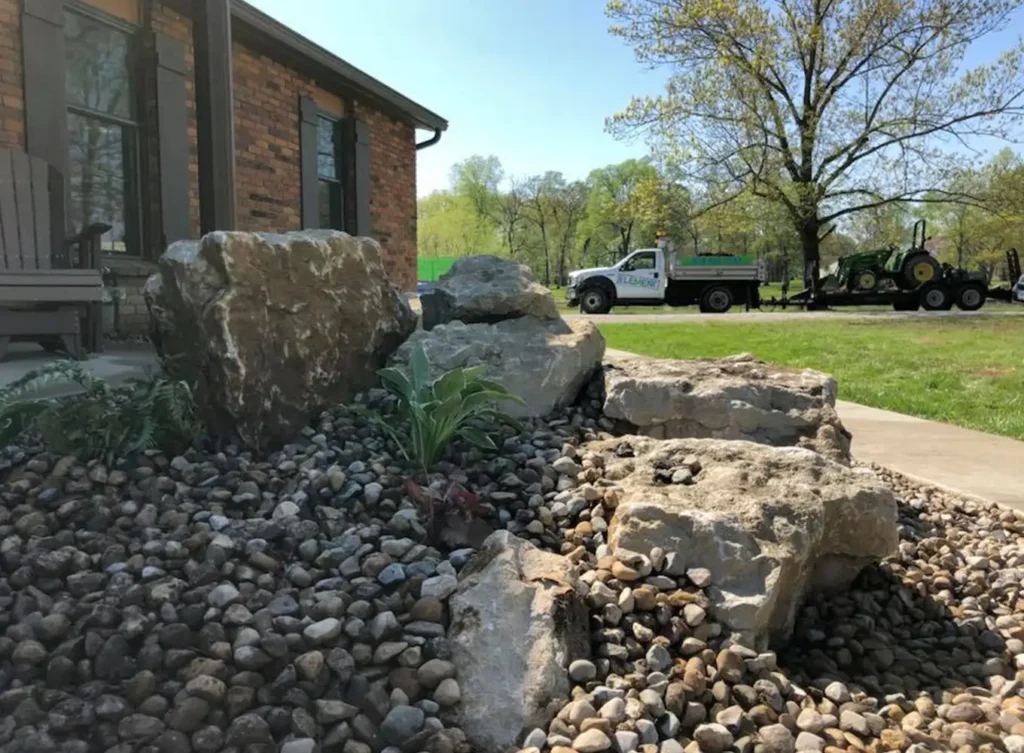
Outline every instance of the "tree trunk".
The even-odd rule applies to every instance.
[[[804,262],[804,286],[817,292],[819,287],[820,271],[820,242],[819,235],[820,225],[816,217],[805,220],[800,229],[800,236]]]

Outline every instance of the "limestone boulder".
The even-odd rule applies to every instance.
[[[408,366],[413,347],[417,344],[423,345],[434,377],[456,367],[484,365],[485,374],[525,400],[525,405],[507,403],[501,406],[511,414],[520,417],[543,417],[557,409],[573,403],[599,367],[605,348],[604,338],[595,325],[587,321],[542,320],[531,317],[522,317],[493,324],[465,324],[457,320],[438,326],[429,331],[419,330],[392,355],[391,364],[403,368]]]
[[[787,368],[760,361],[748,354],[728,358],[684,360],[637,358],[615,359],[603,369],[604,414],[620,423],[620,430],[660,438],[705,438],[742,439],[769,445],[807,447],[838,461],[849,462],[851,434],[844,427],[835,410],[837,384],[832,376],[815,370]]]
[[[692,568],[705,568],[711,573],[709,595],[714,616],[749,646],[758,647],[789,638],[798,608],[809,594],[847,589],[863,568],[893,553],[897,545],[897,507],[893,494],[867,471],[850,468],[804,448],[777,448],[750,442],[709,439],[656,440],[635,435],[593,443],[588,448],[605,456],[605,479],[617,487],[618,504],[608,534],[612,551],[648,552],[655,546],[667,552],[666,573],[680,577]]]
[[[449,601],[451,619],[448,635],[461,693],[461,703],[458,709],[458,726],[465,732],[474,752],[497,753],[516,748],[525,731],[546,726],[570,696],[569,663],[589,655],[589,629],[585,602],[586,588],[579,583],[572,565],[565,557],[539,549],[506,531],[498,531],[488,537],[479,553],[461,570],[459,587]]]
[[[376,372],[415,327],[416,319],[405,299],[387,279],[378,243],[338,232],[314,230],[277,235],[236,232],[211,232],[199,241],[175,242],[159,260],[159,271],[145,286],[153,331],[167,372],[195,383],[198,406],[212,433],[224,437],[236,437],[247,446],[259,448],[290,438],[324,407],[345,400],[376,383]]]
[[[437,285],[420,296],[423,312],[423,325],[425,329],[456,320],[466,323],[490,323],[526,316],[549,320],[559,318],[557,306],[550,291],[534,279],[528,267],[511,260],[489,255],[462,257],[440,279]]]

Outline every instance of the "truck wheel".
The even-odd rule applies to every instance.
[[[947,311],[951,309],[953,304],[953,298],[948,289],[940,285],[927,285],[920,292],[920,299],[922,307],[926,310],[931,311]]]
[[[580,307],[583,312],[589,314],[606,314],[611,308],[609,297],[603,289],[598,287],[592,287],[587,289],[580,294]]]
[[[955,301],[958,308],[964,311],[976,311],[982,308],[987,297],[987,290],[981,285],[968,283],[960,287],[957,291],[955,297]]]
[[[938,261],[927,253],[918,253],[908,256],[904,261],[901,269],[902,277],[900,288],[913,289],[940,279],[942,274],[942,268]]]
[[[727,288],[723,286],[713,286],[705,291],[702,297],[700,308],[702,312],[709,313],[726,313],[730,308],[733,302],[733,297],[731,291]]]

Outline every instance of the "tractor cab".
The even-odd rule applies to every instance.
[[[833,273],[827,278],[823,287],[851,292],[874,292],[894,287],[900,290],[912,290],[941,279],[943,275],[942,264],[925,248],[926,236],[926,221],[922,219],[915,222],[911,247],[904,250],[894,246],[874,251],[863,252],[840,258]]]

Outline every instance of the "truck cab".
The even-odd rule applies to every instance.
[[[641,249],[633,252],[612,267],[598,267],[574,271],[569,274],[567,297],[570,305],[579,305],[583,313],[594,314],[608,313],[614,306],[672,306],[699,305],[704,312],[724,313],[736,303],[742,303],[749,307],[759,305],[758,286],[764,278],[764,266],[751,257],[733,256],[689,256],[660,247]]]

